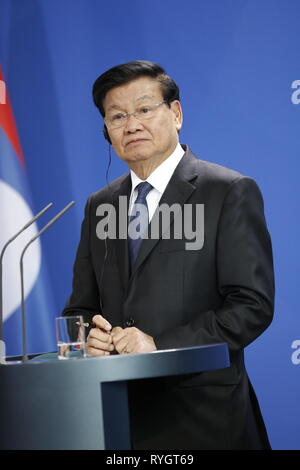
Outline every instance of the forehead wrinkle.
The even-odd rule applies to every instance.
[[[147,94],[143,95],[140,97],[135,100],[137,101],[141,101],[147,99],[151,99],[155,96],[152,95]]]
[[[154,95],[152,94],[145,94],[135,99],[135,102],[140,102],[149,99],[153,99],[154,97]],[[122,105],[115,104],[111,104],[107,109],[107,111],[114,110],[122,110],[124,109]]]

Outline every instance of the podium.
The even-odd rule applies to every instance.
[[[96,358],[91,357],[78,359],[58,360],[55,354],[32,360],[26,363],[0,364],[0,449],[5,450],[19,449],[84,450],[125,450],[131,448],[127,391],[127,382],[132,380],[189,374],[229,367],[230,363],[227,344],[217,344],[139,354],[118,355]]]

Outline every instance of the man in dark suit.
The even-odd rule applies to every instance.
[[[245,369],[243,349],[267,328],[273,317],[274,285],[271,243],[264,216],[263,202],[259,189],[253,180],[234,171],[196,158],[187,146],[180,145],[178,136],[183,121],[177,84],[156,63],[137,61],[111,68],[96,80],[93,90],[94,101],[104,118],[104,133],[119,157],[126,162],[131,171],[89,197],[86,207],[80,242],[74,267],[73,291],[64,311],[64,316],[80,312],[95,326],[88,332],[87,351],[92,355],[127,354],[224,342],[229,346],[231,364],[229,368],[187,376],[134,382],[129,385],[129,401],[133,449],[269,449],[269,442],[257,400]],[[120,236],[122,218],[129,216],[129,225],[142,212],[152,228],[159,219],[160,208],[164,205],[176,208],[157,237]],[[195,236],[200,233],[198,242],[193,247],[185,229],[180,238],[175,232],[183,222],[193,224]],[[187,207],[204,207],[204,220],[193,215],[178,222]],[[116,225],[116,236],[108,236],[112,220]],[[143,221],[141,217],[135,228],[141,236]],[[101,208],[109,207],[106,219]],[[108,231],[103,237],[103,220]],[[164,237],[167,227],[170,236]]]

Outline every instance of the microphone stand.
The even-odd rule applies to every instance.
[[[2,249],[0,256],[0,340],[3,340],[3,260],[4,254],[8,246],[24,231],[31,225],[42,215],[53,205],[53,203],[49,203],[48,205],[44,207],[41,211],[28,222],[12,237],[6,242]]]
[[[70,207],[74,205],[75,201],[71,201],[68,205],[53,218],[27,243],[22,252],[20,259],[20,266],[21,288],[21,300],[22,322],[22,335],[23,349],[22,362],[24,363],[28,361],[27,349],[26,328],[25,300],[24,299],[24,277],[23,260],[25,253],[30,245],[38,238],[66,212]]]

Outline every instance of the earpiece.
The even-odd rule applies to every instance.
[[[103,134],[105,139],[111,144],[112,144],[108,133],[106,125],[104,125],[103,130]]]

